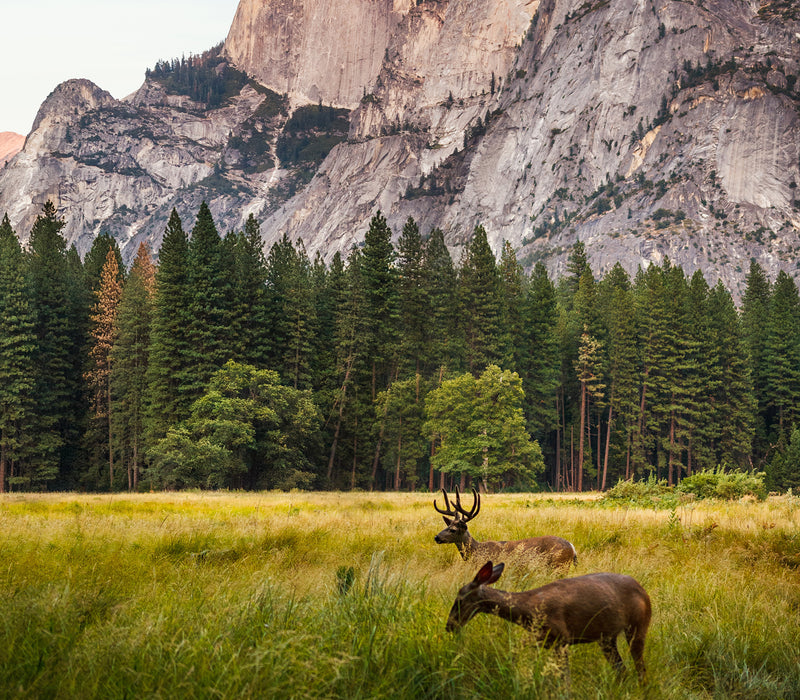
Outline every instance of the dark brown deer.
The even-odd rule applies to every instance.
[[[435,541],[440,544],[447,543],[455,543],[464,561],[475,558],[482,560],[513,556],[519,558],[538,559],[552,567],[568,569],[571,562],[577,565],[577,555],[574,546],[566,539],[555,536],[544,536],[512,541],[489,541],[479,542],[470,535],[467,528],[467,523],[478,515],[480,508],[480,496],[473,487],[473,504],[469,512],[462,507],[458,487],[455,491],[455,501],[452,506],[444,489],[445,510],[439,508],[434,499],[434,508],[441,514],[447,527],[435,536]]]
[[[446,629],[450,631],[458,630],[477,613],[493,614],[529,629],[546,648],[559,647],[565,655],[568,645],[598,642],[605,656],[621,675],[625,667],[616,645],[617,636],[624,632],[640,679],[645,680],[645,666],[643,657],[645,638],[651,618],[651,604],[649,596],[639,583],[630,576],[613,573],[598,573],[557,580],[537,589],[514,593],[494,589],[487,587],[498,580],[505,564],[493,565],[489,560],[478,572],[473,581],[460,589],[449,614]]]

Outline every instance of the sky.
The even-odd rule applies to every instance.
[[[108,0],[0,0],[0,130],[28,134],[40,105],[58,84],[71,78],[87,78],[119,100],[134,91],[143,83],[145,70],[160,60],[200,53],[226,39],[239,0],[142,0],[130,1]]]

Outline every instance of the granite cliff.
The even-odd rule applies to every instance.
[[[408,215],[418,220],[423,231],[439,225],[456,253],[478,222],[484,225],[495,248],[508,239],[527,265],[541,259],[557,274],[576,237],[586,242],[595,271],[604,272],[619,259],[631,271],[641,264],[669,259],[740,291],[751,256],[773,273],[781,267],[795,274],[800,218],[800,10],[790,0],[356,0],[242,0],[224,45],[192,59],[190,68],[217,82],[214,100],[181,87],[176,65],[155,67],[135,94],[120,102],[87,81],[68,81],[46,100],[22,151],[0,171],[0,204],[24,238],[43,201],[53,199],[68,222],[64,232],[84,251],[103,229],[118,237],[129,259],[142,237],[159,244],[169,209],[174,206],[190,222],[202,198],[208,201],[221,230],[239,227],[250,212],[261,220],[266,246],[285,233],[328,256],[362,239],[370,218],[379,207],[397,232]]]

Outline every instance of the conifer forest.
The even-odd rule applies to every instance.
[[[111,235],[99,235],[83,260],[61,235],[63,221],[51,202],[46,203],[22,246],[6,215],[0,231],[0,492],[40,490],[131,491],[192,488],[257,489],[430,490],[458,486],[463,489],[583,491],[610,488],[622,479],[658,478],[674,485],[689,474],[712,469],[764,472],[767,488],[778,491],[800,486],[800,298],[793,278],[781,271],[774,280],[753,260],[740,304],[721,283],[711,286],[699,271],[689,276],[668,261],[629,275],[619,263],[600,279],[593,274],[583,243],[574,244],[565,276],[554,281],[540,262],[527,274],[508,243],[496,257],[479,225],[458,260],[453,260],[440,230],[422,232],[411,218],[396,237],[379,211],[372,219],[362,245],[327,262],[284,237],[265,253],[259,223],[251,216],[243,230],[220,235],[205,202],[190,229],[173,209],[156,262],[144,243],[128,270]]]

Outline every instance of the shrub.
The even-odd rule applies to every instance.
[[[677,497],[672,487],[668,486],[665,479],[657,479],[652,473],[647,480],[638,481],[628,480],[621,480],[603,496],[602,502],[611,505],[627,504],[642,507],[659,507],[672,508],[677,502]]]
[[[750,495],[762,500],[766,497],[766,491],[763,472],[745,472],[738,470],[726,471],[720,466],[715,469],[702,471],[687,477],[681,481],[677,489],[680,493],[690,493],[699,498],[717,498],[727,500],[734,500]]]

